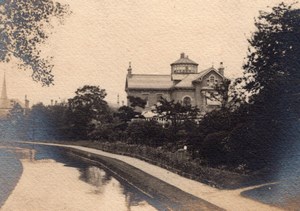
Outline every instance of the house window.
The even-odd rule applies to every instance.
[[[184,97],[183,100],[183,105],[186,106],[190,106],[191,104],[191,98],[187,96],[188,97]]]
[[[214,85],[216,81],[215,80],[215,76],[211,75],[209,78],[208,80],[207,78],[207,86],[214,86]]]
[[[185,68],[185,72],[188,73],[189,73],[189,69],[187,65]]]
[[[209,78],[210,83],[213,84],[215,82],[215,78],[212,74]]]

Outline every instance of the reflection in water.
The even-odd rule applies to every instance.
[[[94,186],[95,188],[94,193],[99,195],[102,199],[107,198],[110,202],[113,198],[113,201],[123,201],[127,211],[140,210],[156,210],[155,208],[148,204],[142,196],[137,193],[133,191],[129,191],[127,187],[123,185],[117,180],[108,173],[110,172],[106,172],[100,168],[95,166],[90,166],[85,168],[82,172],[81,179]]]
[[[19,151],[23,153],[17,153],[12,157],[18,157],[17,161],[26,154],[27,159],[34,156],[34,160],[54,160],[57,162],[63,163],[67,166],[77,168],[81,174],[80,179],[90,184],[94,187],[92,193],[98,195],[101,202],[103,201],[103,208],[101,205],[101,210],[111,210],[111,207],[124,207],[120,210],[132,211],[139,210],[137,211],[166,210],[164,206],[154,199],[149,199],[149,197],[132,186],[125,181],[119,178],[108,170],[103,168],[100,164],[92,165],[90,161],[84,160],[65,149],[59,147],[28,144],[14,143],[14,149],[19,148],[26,149]]]
[[[93,166],[86,168],[86,182],[87,182],[92,185],[96,187],[97,188],[95,192],[98,193],[103,193],[103,189],[106,182],[107,184],[106,177],[105,179],[106,174],[103,170],[98,168],[98,167]]]

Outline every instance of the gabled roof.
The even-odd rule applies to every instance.
[[[213,71],[220,76],[220,77],[225,78],[224,76],[220,74],[218,70],[213,67],[211,67],[207,69],[200,72],[199,71],[198,78],[194,80],[196,80],[201,78],[201,79],[206,75],[212,71]]]
[[[215,68],[211,67],[198,73],[199,74],[190,74],[188,75],[179,82],[179,83],[174,86],[177,88],[193,88],[193,82],[200,79],[202,80],[203,77],[212,71],[213,71],[219,75],[223,78],[224,78]]]
[[[133,89],[168,89],[172,88],[173,84],[172,80],[170,75],[159,75],[137,74],[133,74],[129,77],[127,77],[126,88]]]

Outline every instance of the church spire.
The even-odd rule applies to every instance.
[[[1,99],[7,99],[8,97],[7,96],[6,81],[6,76],[4,71],[4,77],[3,82],[1,95]]]

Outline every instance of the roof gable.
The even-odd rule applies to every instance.
[[[203,71],[201,71],[198,75],[198,77],[194,80],[192,81],[202,81],[202,80],[204,77],[212,72],[213,72],[218,75],[223,79],[225,78],[224,76],[219,73],[220,72],[216,70],[216,69],[212,67],[207,69]]]

